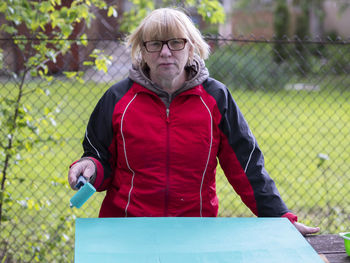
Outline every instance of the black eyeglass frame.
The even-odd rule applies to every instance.
[[[160,52],[165,44],[166,44],[170,51],[179,51],[184,49],[188,40],[184,38],[172,38],[174,39],[162,40],[155,40],[147,41],[143,42],[143,46],[144,46],[147,52],[152,53]],[[182,48],[180,49],[173,49],[168,45],[169,41],[173,41],[174,40],[182,40],[184,43]],[[159,50],[155,51],[149,51],[146,44],[150,42],[161,42],[162,44]]]

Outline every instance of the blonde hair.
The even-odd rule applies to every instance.
[[[203,59],[209,58],[210,48],[199,31],[189,17],[183,12],[174,8],[161,8],[152,11],[149,15],[145,17],[138,27],[127,37],[127,45],[131,47],[131,56],[134,64],[141,62],[142,56],[141,52],[144,41],[155,40],[166,40],[170,38],[186,38],[191,46],[194,53],[198,55]],[[192,61],[194,54],[192,53],[189,58],[190,62]]]

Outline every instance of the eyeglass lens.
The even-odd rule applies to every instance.
[[[164,41],[157,40],[144,42],[144,44],[146,48],[147,51],[152,52],[156,52],[160,51],[163,47],[164,44],[166,44],[170,50],[175,51],[177,51],[183,49],[185,45],[186,41],[186,39],[182,39],[178,38],[179,39],[172,39]]]

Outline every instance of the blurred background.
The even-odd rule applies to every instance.
[[[82,141],[89,116],[99,98],[113,84],[127,77],[131,62],[129,48],[124,45],[125,37],[149,11],[162,6],[178,6],[186,10],[203,34],[211,47],[211,56],[206,62],[211,76],[224,83],[229,89],[248,122],[264,154],[267,170],[276,183],[282,197],[291,211],[298,215],[299,221],[312,226],[320,226],[323,234],[350,231],[350,201],[347,197],[350,187],[350,20],[350,2],[337,0],[295,0],[187,1],[105,0],[81,1],[69,0],[55,1],[4,1],[0,3],[0,178],[0,262],[72,262],[74,255],[74,227],[76,217],[97,217],[105,193],[95,193],[81,209],[69,208],[69,200],[74,194],[67,182],[68,166],[82,155]],[[217,189],[220,204],[219,217],[250,217],[254,216],[242,203],[218,166],[217,177]]]

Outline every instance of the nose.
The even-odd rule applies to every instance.
[[[170,56],[172,55],[171,51],[167,45],[168,44],[164,43],[163,44],[162,48],[160,52],[160,56]]]

